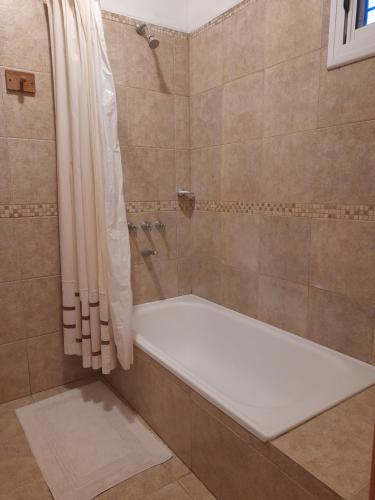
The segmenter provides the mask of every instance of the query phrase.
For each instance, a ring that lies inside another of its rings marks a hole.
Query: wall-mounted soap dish
[[[178,188],[177,191],[177,195],[179,198],[183,198],[191,200],[195,200],[196,197],[194,192],[182,188]]]

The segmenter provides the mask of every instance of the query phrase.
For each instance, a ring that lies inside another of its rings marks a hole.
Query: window
[[[375,55],[375,0],[331,0],[330,28],[329,39],[328,58],[327,67],[331,69]]]

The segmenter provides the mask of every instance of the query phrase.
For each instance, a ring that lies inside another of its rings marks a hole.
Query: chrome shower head
[[[159,41],[154,34],[150,32],[149,26],[145,23],[140,23],[142,24],[137,24],[136,29],[137,33],[142,36],[146,37],[147,40],[150,48],[152,49],[156,49],[159,45]]]

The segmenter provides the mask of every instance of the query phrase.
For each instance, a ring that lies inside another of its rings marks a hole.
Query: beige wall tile
[[[8,148],[6,139],[0,138],[0,163],[1,167],[0,186],[0,203],[9,203],[10,199],[10,171],[8,157]],[[1,105],[0,107],[0,121],[2,120]],[[1,100],[1,94],[0,97]]]
[[[309,325],[308,338],[330,348],[348,355],[362,360],[370,363],[372,359],[374,307],[371,303],[357,302],[343,295],[311,287],[309,293]]]
[[[159,47],[155,50],[150,49],[146,39],[138,34],[133,26],[125,26],[125,43],[121,50],[126,56],[125,60],[126,74],[126,81],[129,86],[166,93],[172,93],[174,88],[173,76],[173,62],[174,56],[173,52],[174,48],[173,38],[165,34],[158,32],[157,36],[160,41]]]
[[[283,61],[293,58],[320,48],[321,44],[322,10],[322,0],[315,0],[313,3],[308,0],[271,0],[267,2],[265,49],[266,65],[271,66]]]
[[[265,107],[264,130],[266,136],[270,136],[301,131],[315,128],[317,124],[317,113],[319,86],[320,50],[311,53],[265,70]]]
[[[191,145],[193,148],[217,145],[221,144],[222,128],[221,112],[222,106],[222,90],[219,88],[211,90],[206,93],[193,96],[190,100],[190,133]]]
[[[145,263],[138,266],[133,271],[132,279],[133,297],[134,304],[142,303],[169,298],[174,297],[178,295],[178,282],[177,259],[171,260],[160,260],[150,257],[145,259]]]
[[[0,377],[1,381],[0,388],[0,402],[3,402],[19,398],[29,394],[30,390],[28,371],[28,365],[26,349],[26,341],[20,341],[0,346]]]
[[[163,440],[189,468],[191,465],[191,438],[190,427],[191,423],[190,412],[190,390],[184,385],[178,382],[176,378],[171,376],[159,365],[153,362],[152,371],[152,379],[153,387],[151,424],[153,428]]]
[[[368,500],[370,492],[369,486],[367,486],[363,488],[362,489],[352,496],[351,496],[349,500]]]
[[[118,85],[116,82],[116,95],[118,118],[118,132],[120,147],[123,148],[131,146],[131,138],[129,128],[129,115],[128,108],[127,95],[128,89],[123,85]]]
[[[308,280],[309,266],[310,234],[310,220],[306,218],[291,217],[261,216],[260,233],[260,272],[265,275],[272,276],[303,284],[307,284]]]
[[[263,69],[264,65],[264,42],[265,20],[265,3],[258,1],[250,4],[225,20],[223,23],[223,49],[224,83],[232,80]]]
[[[263,72],[259,72],[254,74],[234,81],[225,85],[223,91],[223,143],[229,143],[259,138],[263,136],[263,100],[264,78]]]
[[[323,5],[322,26],[322,33],[321,44],[322,48],[327,47],[328,45],[329,34],[330,12],[330,7],[331,3],[330,0],[323,0]]]
[[[190,150],[176,150],[175,153],[176,177],[176,187],[180,187],[186,189],[190,189],[191,185],[191,177],[190,154]]]
[[[56,153],[55,148],[55,143],[51,141],[8,139],[9,161],[9,166],[11,174],[11,194],[13,203],[54,203],[57,199]]]
[[[192,404],[192,470],[218,498],[224,499],[249,500],[249,491],[254,498],[265,500],[284,500],[288,499],[301,500],[313,500],[312,496],[301,488],[253,448],[243,441],[230,430],[203,410],[198,405]]]
[[[323,50],[322,53],[320,83],[319,114],[319,126],[322,127],[343,123],[374,119],[375,117],[375,104],[369,97],[375,84],[375,58],[371,58],[336,69],[329,71],[327,69],[327,50]]]
[[[53,275],[57,275],[60,273],[59,254],[58,222],[56,217],[43,218],[20,219],[15,221],[15,228],[17,244],[17,249],[19,256],[20,270],[22,278],[29,278]]]
[[[17,282],[12,283],[5,283],[0,285],[0,309],[2,313],[2,319],[0,325],[0,344],[3,344],[26,338],[24,315],[23,310],[23,306],[21,298],[21,285]]]
[[[280,202],[292,202],[307,203],[313,201],[313,188],[312,184],[314,173],[317,168],[318,160],[318,141],[316,131],[287,135],[277,136],[263,140],[263,155],[262,168],[260,174],[263,198],[265,201]]]
[[[149,500],[190,500],[191,498],[187,493],[185,489],[178,483],[174,482],[153,493],[149,496]]]
[[[373,139],[375,135],[375,121],[360,123],[319,130],[319,160],[316,167],[313,189],[314,193],[313,199],[315,202],[353,204],[371,204],[375,202],[375,172],[373,167],[375,163],[375,145]]]
[[[48,333],[56,332],[60,330],[62,321],[61,314],[61,288],[60,277],[49,277],[47,278],[41,278],[23,281],[21,284],[22,288],[22,297],[18,298],[22,301],[24,311],[26,332],[28,337],[36,336]]]
[[[36,0],[12,0],[12,2],[1,2],[0,7],[0,31],[2,34],[2,41],[0,51],[0,65],[8,66],[36,71],[49,72],[51,68],[48,27],[46,11],[44,5]]]
[[[61,333],[55,333],[27,339],[27,348],[29,364],[31,392],[37,392],[82,378],[89,377],[92,373],[90,369],[84,369],[82,366],[82,358],[75,356],[65,356],[63,350],[63,338]]]
[[[0,85],[0,137],[4,137],[6,134],[5,111],[4,104],[4,85],[3,80],[4,82],[5,76],[4,69],[0,67],[0,80],[1,78]]]
[[[216,257],[212,257],[198,254],[199,255],[194,255],[192,262],[192,293],[217,303],[222,303],[222,291],[221,268],[220,260]]]
[[[174,40],[174,90],[176,94],[188,96],[190,94],[189,81],[189,39],[180,39],[178,38]]]
[[[0,222],[0,281],[12,281],[20,278],[20,269],[17,249],[15,227],[16,221],[3,219]]]
[[[6,125],[6,130],[8,137],[17,138],[40,139],[55,139],[54,109],[52,91],[52,79],[51,75],[47,74],[36,73],[35,77],[36,85],[36,91],[35,95],[21,95],[8,93],[4,94],[4,105]]]
[[[257,317],[258,295],[258,273],[246,272],[242,270],[238,270],[232,267],[223,265],[222,268],[222,278],[223,286],[222,305],[229,308],[252,317]]]
[[[347,296],[367,298],[373,300],[375,296],[375,224],[372,222],[333,220],[326,221],[322,220],[312,220],[311,274],[310,278],[311,284],[319,288],[339,292]]]
[[[191,226],[192,226],[190,214],[186,214],[182,211],[177,211],[177,239],[178,253],[178,257],[184,257],[186,258],[191,257],[193,248]]]
[[[126,61],[128,55],[125,49],[125,33],[126,27],[123,23],[103,19],[103,23],[108,55],[111,67],[116,85],[125,85],[128,80]]]
[[[214,257],[220,255],[220,240],[221,228],[220,224],[221,222],[219,214],[210,212],[195,212],[192,219],[192,224],[191,231],[194,236],[193,243],[193,251],[195,255],[204,255]]]
[[[125,197],[126,201],[142,201],[165,200],[172,200],[176,198],[176,181],[175,154],[173,149],[163,149],[134,147],[123,150],[122,154],[124,177]]]
[[[191,498],[198,500],[215,500],[215,498],[204,485],[195,475],[190,473],[179,480],[179,482],[186,491],[187,491]]]
[[[264,276],[260,276],[259,289],[259,299],[258,318],[261,320],[280,328],[302,336],[306,336],[307,330],[308,292],[308,286],[271,277]]]
[[[227,201],[259,201],[262,199],[261,190],[261,181],[260,177],[262,169],[262,140],[255,140],[244,143],[227,144],[222,147],[222,155],[223,157],[221,171],[221,199]]]
[[[259,267],[259,216],[247,214],[222,214],[222,258],[225,265],[231,266],[243,271],[257,272]]]
[[[120,112],[120,119],[128,119],[128,132],[130,143],[135,146],[147,146],[165,148],[174,148],[174,135],[175,131],[174,124],[174,97],[170,95],[154,92],[131,88],[128,88],[126,92],[126,106],[128,114],[126,118]]]
[[[192,258],[179,258],[178,261],[178,295],[186,295],[192,293]]]
[[[221,190],[220,173],[221,170],[222,154],[220,145],[215,147],[191,150],[191,183],[192,189],[199,199],[208,200],[219,199]]]
[[[223,70],[222,59],[223,55],[222,48],[222,23],[211,27],[198,34],[190,40],[190,91],[191,96],[222,84],[222,74]]]
[[[175,96],[175,104],[174,102],[175,110],[175,148],[189,148],[190,144],[190,139],[189,116],[189,98],[182,96]]]

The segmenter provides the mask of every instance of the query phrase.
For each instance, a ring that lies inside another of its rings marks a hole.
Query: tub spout
[[[146,257],[159,254],[158,253],[157,250],[146,248],[142,248],[140,252],[142,257]]]

